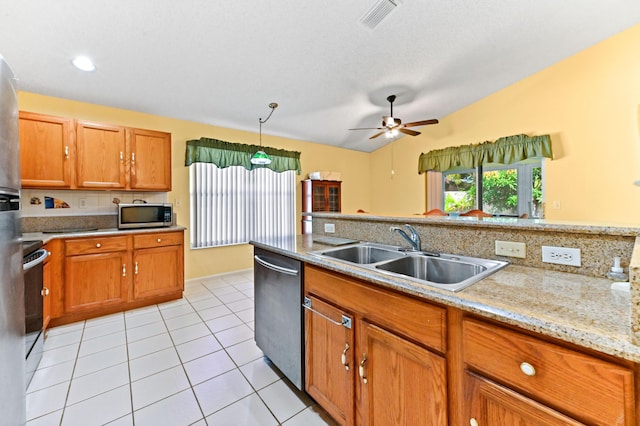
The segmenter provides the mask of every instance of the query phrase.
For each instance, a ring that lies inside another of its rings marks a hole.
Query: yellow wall
[[[376,188],[376,196],[372,198],[372,211],[390,214],[411,214],[425,209],[424,176],[416,174],[418,155],[432,149],[476,143],[522,132],[530,135],[551,134],[555,159],[545,163],[546,186],[545,190],[546,218],[556,220],[599,221],[640,224],[640,187],[633,184],[640,176],[640,24],[541,71],[442,119],[439,125],[421,127],[422,136],[403,138],[373,153],[371,160],[372,185]],[[391,180],[390,160],[392,149],[396,173]]]
[[[172,186],[173,190],[169,194],[169,201],[173,203],[178,216],[178,224],[189,227],[189,181],[188,168],[184,167],[185,141],[202,137],[209,137],[232,142],[255,144],[259,138],[257,133],[235,130],[136,112],[56,98],[31,93],[19,92],[19,106],[21,110],[126,126],[172,132]],[[342,206],[344,212],[354,212],[358,209],[370,210],[369,174],[369,154],[307,142],[270,136],[263,133],[262,143],[270,147],[292,150],[301,152],[302,173],[298,177],[298,182],[304,178],[312,171],[338,171],[342,173],[343,187]],[[245,245],[193,250],[189,249],[189,234],[187,230],[186,235],[185,262],[185,277],[191,278],[248,268],[252,267],[252,246]],[[297,184],[297,199],[301,196],[301,184]],[[297,210],[299,216],[301,205],[298,201]],[[300,224],[298,220],[297,228],[300,233]]]

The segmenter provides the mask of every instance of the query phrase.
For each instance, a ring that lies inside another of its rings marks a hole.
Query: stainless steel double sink
[[[407,251],[395,246],[364,242],[352,245],[311,252],[308,254],[343,262],[390,275],[403,277],[416,282],[451,291],[459,291],[475,283],[489,275],[508,265],[508,262],[479,258],[447,254],[415,251]]]

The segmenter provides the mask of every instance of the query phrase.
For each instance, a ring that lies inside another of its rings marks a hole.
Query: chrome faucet
[[[409,236],[401,227],[393,226],[390,227],[390,231],[394,232],[394,231],[401,235],[411,246],[412,250],[417,251],[421,251],[421,241],[419,236],[417,232],[414,227],[408,224],[404,224],[405,228],[410,232]]]

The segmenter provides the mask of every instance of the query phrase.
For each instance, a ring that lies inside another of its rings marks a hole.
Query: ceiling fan
[[[382,123],[382,127],[372,128],[360,128],[348,129],[351,130],[382,130],[382,131],[373,135],[368,139],[373,139],[384,134],[389,138],[396,136],[399,132],[407,135],[416,136],[421,133],[417,131],[408,129],[408,127],[415,127],[439,123],[437,119],[432,119],[402,124],[401,119],[393,117],[393,103],[396,99],[396,95],[391,95],[386,98],[390,105],[390,116],[383,116]]]

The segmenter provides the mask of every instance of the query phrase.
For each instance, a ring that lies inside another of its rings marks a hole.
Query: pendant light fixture
[[[259,117],[260,140],[259,138],[260,144],[260,149],[254,154],[250,160],[251,163],[257,165],[269,165],[272,161],[266,153],[262,149],[262,143],[261,138],[262,134],[261,130],[262,124],[266,123],[269,119],[273,113],[278,104],[274,102],[269,104],[269,108],[271,108],[271,111],[268,116],[264,121]]]

